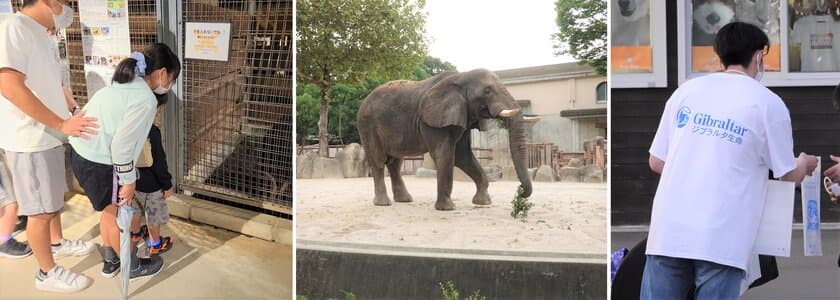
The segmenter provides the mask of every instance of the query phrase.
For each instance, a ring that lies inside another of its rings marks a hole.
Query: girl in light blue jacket
[[[130,205],[134,195],[137,177],[137,171],[134,165],[140,154],[153,122],[159,101],[164,101],[169,89],[180,73],[181,66],[178,58],[169,47],[163,44],[153,44],[141,52],[135,52],[117,66],[111,85],[98,91],[84,108],[86,115],[98,118],[100,128],[99,132],[88,140],[70,137],[72,169],[89,198],[95,211],[101,211],[100,230],[103,240],[104,258],[102,276],[113,277],[119,272],[120,261],[117,254],[120,250],[119,231],[116,221],[118,206]],[[162,268],[163,263],[159,255],[148,259],[132,259],[130,279],[156,275]]]

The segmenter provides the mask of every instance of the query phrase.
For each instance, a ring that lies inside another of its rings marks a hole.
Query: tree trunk
[[[326,87],[322,87],[323,95],[321,102],[320,109],[320,114],[318,123],[319,133],[318,135],[319,139],[319,150],[318,152],[320,157],[329,157],[328,130],[328,116],[330,93],[331,88],[328,86],[324,86]]]

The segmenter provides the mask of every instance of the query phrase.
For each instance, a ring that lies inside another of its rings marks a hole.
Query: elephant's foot
[[[412,202],[413,200],[411,195],[403,188],[404,189],[398,189],[394,190],[394,201],[397,202],[405,203]]]
[[[477,192],[473,198],[472,203],[476,205],[490,205],[491,203],[491,199],[487,191],[479,191],[481,192]]]
[[[446,211],[454,210],[455,209],[455,205],[453,201],[449,198],[448,197],[444,199],[440,199],[435,203],[435,207],[437,210]]]
[[[374,205],[379,206],[390,206],[391,204],[391,200],[386,196],[388,195],[376,195],[374,199]]]

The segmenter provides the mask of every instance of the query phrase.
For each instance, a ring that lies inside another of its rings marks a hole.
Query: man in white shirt
[[[768,36],[756,26],[740,22],[734,22],[723,27],[716,36],[714,47],[726,71],[687,81],[676,90],[668,101],[650,150],[650,168],[661,175],[653,204],[641,295],[641,299],[684,299],[690,287],[696,286],[696,299],[737,299],[759,226],[769,170],[781,180],[799,182],[817,166],[816,157],[804,154],[794,157],[791,122],[788,110],[780,98],[755,79],[763,74],[764,58],[769,48]]]
[[[51,240],[60,233],[61,224],[58,216],[64,204],[63,196],[66,191],[64,154],[63,141],[67,135],[84,137],[95,132],[95,119],[86,117],[82,113],[71,116],[61,83],[61,77],[55,42],[49,33],[55,31],[56,16],[61,16],[65,9],[61,2],[54,0],[24,0],[20,12],[6,18],[0,25],[0,120],[4,121],[0,129],[0,148],[5,149],[5,157],[20,215],[28,216],[27,239],[38,262],[40,269],[35,278],[35,288],[46,291],[73,292],[86,288],[91,280],[55,264],[54,257],[66,255],[86,255],[95,249],[91,243],[61,239],[57,244],[51,245]]]

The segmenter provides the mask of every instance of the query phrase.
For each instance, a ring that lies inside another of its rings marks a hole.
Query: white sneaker
[[[87,255],[91,253],[95,250],[95,244],[91,242],[86,242],[79,240],[72,240],[62,239],[61,244],[55,247],[51,247],[54,259],[58,259],[70,256],[82,256]]]
[[[53,269],[48,272],[46,276],[41,275],[40,271],[36,274],[35,281],[35,285],[36,289],[43,291],[66,293],[71,293],[80,291],[86,288],[90,285],[91,280],[83,275],[77,274],[60,266],[56,265]]]

